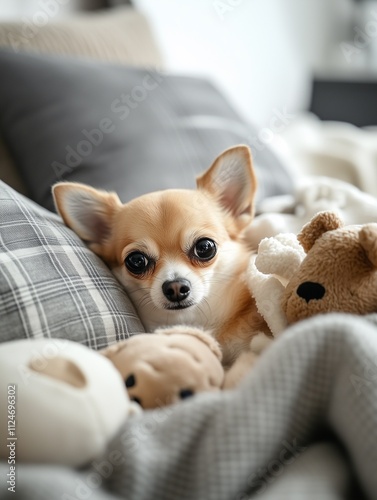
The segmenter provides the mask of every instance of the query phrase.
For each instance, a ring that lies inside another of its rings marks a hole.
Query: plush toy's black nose
[[[297,295],[302,298],[303,298],[308,304],[310,300],[319,300],[324,296],[325,292],[325,288],[321,284],[313,282],[308,281],[299,285],[297,289]]]
[[[168,300],[172,302],[179,302],[185,299],[190,295],[191,289],[191,285],[189,281],[185,279],[178,279],[173,281],[165,281],[162,286],[163,293]]]

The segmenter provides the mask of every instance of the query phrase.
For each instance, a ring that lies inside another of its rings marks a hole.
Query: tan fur
[[[248,266],[251,252],[243,238],[243,231],[253,218],[256,181],[249,148],[244,145],[227,150],[215,160],[211,167],[197,179],[198,190],[173,189],[147,194],[122,205],[116,194],[99,191],[79,184],[61,183],[53,188],[57,208],[66,224],[88,243],[89,247],[105,260],[128,292],[147,330],[152,331],[159,327],[185,324],[210,330],[223,347],[225,365],[231,364],[241,351],[248,348],[251,338],[259,331],[269,331],[258,313],[245,281],[245,273]],[[160,291],[164,280],[172,279],[177,275],[189,280],[192,286],[192,299],[194,303],[185,309],[173,311],[167,309]],[[153,264],[145,274],[136,276],[129,272],[124,264],[125,258],[135,251],[143,252]],[[209,261],[196,261],[189,251],[200,238],[208,238],[216,242],[217,254]]]

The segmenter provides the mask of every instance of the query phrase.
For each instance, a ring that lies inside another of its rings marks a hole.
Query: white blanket
[[[298,120],[279,137],[278,146],[290,165],[297,180],[294,195],[268,198],[260,205],[258,214],[248,232],[248,238],[252,245],[256,248],[262,238],[273,236],[282,232],[292,232],[297,234],[305,223],[309,221],[318,211],[331,210],[337,212],[345,224],[362,224],[377,221],[377,130],[363,130],[348,124],[338,123],[323,123],[309,115]]]

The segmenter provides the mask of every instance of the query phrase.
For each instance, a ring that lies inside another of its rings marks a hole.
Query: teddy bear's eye
[[[132,374],[126,378],[125,383],[126,387],[129,388],[134,387],[136,384],[136,379],[134,375]]]
[[[140,398],[136,397],[131,397],[130,399],[138,404],[142,407],[142,404]]]
[[[179,394],[179,395],[181,399],[185,399],[194,395],[194,392],[192,390],[188,389],[182,389]]]

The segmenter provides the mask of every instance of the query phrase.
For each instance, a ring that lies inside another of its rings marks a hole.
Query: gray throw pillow
[[[101,259],[94,255],[76,235],[64,225],[58,216],[38,206],[0,181],[0,342],[26,338],[52,337],[68,339],[82,343],[94,349],[99,349],[137,333],[142,332],[143,328],[125,292]]]
[[[208,167],[222,150],[239,143],[247,143],[258,133],[241,119],[223,96],[211,83],[204,79],[162,74],[155,71],[95,62],[89,60],[0,51],[0,127],[6,142],[24,179],[31,197],[37,202],[50,210],[54,210],[50,186],[60,180],[78,181],[100,188],[116,191],[124,202],[144,193],[165,188],[191,188],[195,186],[195,176]],[[292,178],[270,149],[266,148],[258,152],[256,166],[259,183],[258,199],[289,192],[292,187]]]

